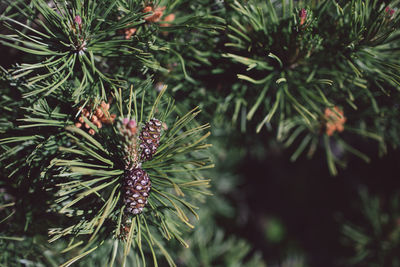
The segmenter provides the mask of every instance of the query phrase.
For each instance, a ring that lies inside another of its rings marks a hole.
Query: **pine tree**
[[[252,158],[264,157],[272,146],[287,150],[293,162],[306,155],[312,168],[322,154],[325,159],[327,173],[338,175],[356,157],[368,163],[378,154],[383,155],[398,148],[400,129],[398,104],[400,84],[399,0],[306,1],[278,0],[219,1],[215,0],[155,0],[67,0],[5,0],[0,6],[0,42],[2,51],[10,55],[1,67],[0,124],[0,249],[0,264],[7,266],[29,265],[62,266],[144,266],[148,265],[191,266],[266,266],[256,247],[242,236],[234,236],[234,217],[252,210],[248,201],[252,193],[241,189],[243,185],[254,185],[252,179],[240,179],[239,168]],[[343,263],[375,266],[398,265],[400,261],[396,255],[398,231],[398,195],[384,196],[394,204],[383,212],[378,199],[363,189],[360,194],[365,210],[365,223],[341,220],[343,244],[354,247],[354,256]],[[303,260],[289,253],[280,260],[302,266]],[[380,240],[385,245],[374,247]]]
[[[126,262],[131,249],[140,254],[144,264],[149,253],[156,265],[160,255],[164,255],[170,265],[175,265],[162,240],[175,238],[185,245],[181,232],[184,225],[193,228],[188,212],[197,217],[195,203],[208,194],[209,181],[198,172],[213,166],[204,150],[210,146],[203,141],[208,137],[209,124],[199,124],[194,120],[200,112],[196,107],[187,112],[176,108],[172,99],[164,96],[166,86],[156,95],[151,77],[157,71],[166,72],[157,60],[157,54],[172,53],[175,44],[162,39],[165,34],[162,29],[171,27],[163,22],[165,12],[170,12],[160,3],[148,3],[140,1],[73,1],[69,2],[13,1],[5,9],[2,19],[5,27],[15,33],[1,35],[1,44],[20,50],[31,57],[32,63],[17,64],[9,70],[3,69],[5,85],[9,91],[15,90],[17,95],[7,94],[2,98],[6,103],[16,101],[20,105],[15,113],[6,105],[8,125],[4,125],[1,143],[3,177],[4,194],[14,201],[3,206],[11,208],[3,220],[13,225],[3,233],[11,239],[36,242],[23,233],[48,234],[50,243],[58,243],[55,253],[63,252],[68,255],[53,261],[67,267],[113,239],[112,256],[107,260],[112,265],[115,260]],[[204,28],[211,27],[203,17],[194,15],[181,20],[175,28],[192,25],[196,22],[204,23]],[[6,256],[4,263],[16,263],[22,258],[40,262],[44,258],[32,259],[34,255]],[[26,210],[21,216],[15,215],[15,208]],[[116,258],[117,250],[122,253]],[[127,31],[135,26],[135,31]],[[39,201],[32,201],[37,196]]]

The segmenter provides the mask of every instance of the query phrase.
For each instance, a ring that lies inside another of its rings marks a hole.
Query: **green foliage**
[[[262,148],[247,145],[242,139],[250,140],[264,128],[292,153],[291,160],[295,161],[302,155],[325,155],[330,174],[337,175],[338,167],[345,167],[352,154],[369,163],[372,156],[360,146],[377,147],[381,154],[400,145],[399,100],[400,79],[399,28],[399,1],[360,0],[336,1],[251,0],[247,1],[181,0],[170,1],[124,0],[84,1],[6,0],[0,7],[0,45],[17,54],[8,67],[0,67],[0,170],[0,250],[0,263],[4,265],[83,266],[115,265],[120,266],[168,265],[207,266],[265,266],[263,262],[246,241],[220,228],[214,217],[232,218],[236,211],[225,198],[226,191],[234,192],[240,183],[234,173],[219,168],[213,172],[206,139],[210,134],[208,120],[215,128],[213,141],[218,147],[212,151],[220,165],[233,169],[251,153],[266,153]],[[353,264],[385,265],[390,258],[392,266],[398,264],[394,257],[385,255],[396,249],[398,233],[389,214],[382,215],[377,200],[362,193],[371,230],[349,225],[342,230],[356,249]],[[127,170],[134,166],[144,169],[152,181],[152,190],[143,213],[133,216],[124,211],[124,179]],[[153,117],[165,123],[157,152],[150,161],[136,160],[138,135],[124,136],[124,120],[134,120],[140,130]],[[267,234],[270,240],[278,240],[282,229],[276,223]],[[96,124],[94,116],[98,109],[105,115],[101,124]],[[290,257],[286,262],[303,265],[301,257],[299,261]],[[218,177],[211,192],[209,177]],[[179,243],[191,249],[169,248]],[[189,231],[200,218],[197,232]],[[206,195],[217,195],[205,205]]]
[[[226,43],[228,53],[223,54],[234,62],[246,66],[245,73],[236,74],[243,81],[238,90],[233,90],[229,96],[235,103],[233,119],[238,119],[239,110],[247,120],[255,119],[257,123],[256,131],[260,132],[263,127],[276,129],[277,139],[286,142],[286,146],[294,145],[298,146],[291,159],[295,161],[306,148],[310,157],[321,146],[326,152],[328,165],[331,173],[336,174],[336,164],[344,166],[345,162],[332,153],[330,137],[326,124],[329,119],[323,112],[338,105],[342,105],[346,119],[345,132],[341,134],[334,133],[333,138],[338,139],[342,149],[367,161],[368,157],[353,147],[351,133],[377,141],[382,152],[386,152],[386,144],[397,146],[398,138],[385,133],[399,131],[397,123],[385,128],[387,119],[382,119],[385,110],[391,106],[399,88],[398,39],[399,14],[390,14],[386,6],[377,1],[322,1],[318,2],[268,1],[254,1],[242,4],[234,0],[230,6],[234,11],[228,23],[228,36],[231,41]]]
[[[33,56],[35,62],[18,65],[11,71],[13,80],[24,79],[24,98],[39,95],[45,96],[54,93],[58,94],[64,83],[68,83],[71,89],[70,96],[78,102],[93,94],[106,99],[110,87],[127,86],[127,75],[140,76],[152,69],[164,73],[168,70],[160,66],[154,55],[162,54],[176,56],[176,61],[181,63],[183,72],[186,78],[190,79],[185,69],[185,62],[177,50],[185,44],[185,39],[179,38],[173,42],[157,38],[160,26],[156,23],[150,23],[144,19],[150,14],[143,12],[144,4],[140,1],[88,1],[84,3],[80,1],[72,1],[68,3],[61,1],[54,1],[52,6],[41,0],[34,0],[29,3],[19,0],[10,2],[0,21],[16,34],[0,34],[1,44],[18,49]],[[195,28],[199,32],[219,27],[213,25],[217,18],[211,15],[203,14],[184,15],[177,19],[168,27],[163,27],[163,34],[173,33],[183,28],[188,29]],[[132,28],[138,29],[132,37],[128,37],[123,31]],[[168,5],[167,12],[176,7],[183,4],[177,1],[172,5]],[[14,18],[22,15],[24,22]],[[192,47],[184,47],[194,52]]]
[[[61,214],[65,227],[57,227],[49,230],[52,242],[65,236],[72,239],[65,251],[82,246],[82,251],[75,260],[91,252],[110,237],[126,239],[124,256],[126,256],[131,245],[142,251],[142,241],[154,251],[153,245],[160,248],[167,258],[170,258],[158,239],[160,235],[167,239],[176,238],[186,245],[181,236],[179,228],[181,224],[193,227],[185,213],[190,212],[197,217],[196,206],[191,203],[197,199],[203,200],[202,194],[209,194],[206,189],[210,180],[201,177],[198,171],[212,166],[202,151],[208,147],[203,141],[210,133],[200,134],[210,126],[195,124],[194,119],[200,111],[195,109],[175,120],[170,118],[174,109],[172,100],[162,100],[163,90],[152,105],[146,105],[150,96],[146,96],[144,90],[131,90],[129,94],[124,94],[120,91],[115,91],[116,109],[119,113],[118,118],[133,118],[140,126],[154,116],[171,126],[163,135],[159,149],[152,160],[141,165],[148,172],[153,184],[147,212],[132,218],[123,214],[124,206],[122,202],[122,187],[124,171],[126,166],[123,143],[118,128],[114,127],[95,128],[98,136],[92,136],[83,130],[73,126],[74,117],[60,112],[58,108],[52,109],[44,99],[27,111],[31,114],[21,120],[27,122],[19,127],[26,129],[41,129],[42,135],[11,137],[0,140],[5,152],[4,158],[11,157],[16,154],[15,150],[24,148],[24,152],[30,154],[32,159],[20,165],[11,175],[17,176],[16,170],[20,170],[21,184],[26,182],[22,176],[23,170],[29,169],[28,174],[35,168],[40,168],[40,176],[30,175],[34,185],[44,178],[47,185],[46,189],[55,192],[54,199],[47,204],[52,212]],[[39,153],[39,146],[45,146],[44,150],[48,155],[48,165],[43,165],[44,156]],[[57,129],[59,135],[42,136],[48,127]],[[37,166],[31,162],[36,159],[41,166]],[[13,164],[20,161],[12,157]],[[124,227],[131,227],[126,234]],[[159,232],[155,237],[154,231]]]
[[[69,3],[54,1],[54,8],[50,6],[44,1],[34,0],[28,4],[23,1],[12,1],[6,11],[7,16],[3,15],[2,19],[7,27],[14,30],[16,34],[0,35],[2,44],[15,48],[36,56],[40,62],[22,64],[12,71],[13,79],[19,79],[24,76],[26,91],[24,96],[29,97],[37,94],[48,95],[57,91],[66,81],[71,81],[75,86],[72,96],[79,101],[86,97],[88,93],[105,96],[105,86],[121,84],[122,80],[118,76],[111,78],[110,74],[104,74],[105,71],[117,73],[113,61],[104,62],[102,59],[122,57],[126,60],[135,60],[142,66],[157,68],[157,64],[151,60],[151,45],[146,45],[146,36],[132,40],[127,40],[118,32],[130,24],[135,25],[143,23],[143,13],[139,12],[141,7],[138,2],[134,5],[136,12],[119,20],[116,13],[119,1],[87,1],[83,4],[80,0]],[[21,22],[15,19],[17,13],[23,15],[25,21]],[[97,91],[88,92],[89,88]],[[94,87],[92,83],[100,85]]]
[[[362,188],[359,192],[361,203],[361,214],[362,212],[361,222],[366,222],[361,225],[349,222],[345,223],[342,229],[343,237],[343,242],[348,246],[352,247],[354,255],[349,259],[345,263],[351,266],[400,266],[400,262],[398,256],[400,232],[399,219],[399,195],[397,194],[390,198],[372,196],[367,192],[366,188]]]
[[[193,266],[231,266],[229,267],[238,266],[255,266],[259,267],[266,266],[258,253],[249,259],[249,252],[251,248],[245,240],[236,238],[232,236],[227,238],[221,229],[216,229],[212,227],[206,227],[209,229],[203,229],[201,228],[196,231],[189,241],[191,245],[191,250],[184,250],[178,258],[184,262],[189,263]]]

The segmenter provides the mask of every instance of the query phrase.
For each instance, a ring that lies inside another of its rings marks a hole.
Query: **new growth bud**
[[[75,16],[74,20],[76,24],[78,24],[80,27],[82,23],[82,20],[80,16],[78,15],[76,16]]]
[[[385,9],[386,16],[390,18],[391,17],[392,17],[395,11],[395,10],[391,8],[390,8],[388,5]]]
[[[300,25],[303,25],[305,23],[307,16],[307,11],[303,8],[302,8],[299,13],[300,21]]]
[[[124,118],[122,121],[124,126],[130,131],[133,135],[136,134],[137,130],[137,124],[135,120],[131,119],[131,120],[127,118]]]

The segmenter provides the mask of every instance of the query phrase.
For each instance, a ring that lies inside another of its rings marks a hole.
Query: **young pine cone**
[[[142,161],[146,161],[152,159],[153,156],[156,152],[159,145],[160,138],[161,134],[162,123],[158,120],[153,118],[143,126],[142,130],[140,134],[139,139],[141,140],[140,147],[141,150],[140,157]]]
[[[140,168],[136,168],[131,170],[127,170],[125,173],[125,185],[124,200],[126,208],[125,212],[135,215],[141,213],[144,207],[147,203],[147,199],[149,195],[149,192],[151,188],[151,182],[148,175],[145,171]]]

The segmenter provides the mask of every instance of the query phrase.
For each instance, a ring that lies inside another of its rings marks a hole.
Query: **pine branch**
[[[19,149],[28,139],[27,148],[44,139],[46,128],[55,128],[61,134],[49,138],[58,145],[51,150],[46,150],[52,159],[49,165],[42,167],[43,177],[49,179],[47,184],[48,190],[57,191],[55,200],[50,206],[52,211],[64,215],[63,226],[48,230],[51,236],[50,242],[67,238],[72,240],[66,250],[81,248],[78,256],[65,263],[65,267],[92,252],[103,242],[112,236],[134,246],[135,250],[147,245],[141,241],[147,238],[154,241],[149,243],[151,251],[158,247],[169,258],[168,254],[159,241],[155,241],[161,233],[166,239],[176,238],[185,244],[178,229],[184,224],[192,228],[187,212],[198,218],[196,211],[197,207],[190,202],[204,199],[203,195],[209,194],[207,190],[209,180],[199,175],[198,171],[212,167],[210,160],[203,151],[209,146],[203,142],[208,135],[200,134],[210,126],[190,126],[199,112],[196,108],[174,122],[170,119],[173,108],[170,101],[162,97],[165,90],[161,92],[152,105],[147,104],[148,100],[144,101],[139,96],[148,98],[139,89],[126,94],[116,90],[113,99],[121,105],[113,105],[120,111],[116,121],[130,120],[137,118],[137,133],[142,125],[146,125],[148,118],[163,118],[164,122],[171,125],[160,140],[160,145],[152,160],[132,165],[130,155],[126,149],[140,140],[135,134],[128,139],[124,138],[125,125],[117,123],[112,127],[97,128],[93,136],[85,130],[72,125],[76,120],[74,114],[66,114],[57,109],[51,109],[45,100],[26,110],[29,115],[22,122],[21,129],[39,129],[40,135],[35,139],[31,136],[6,138],[1,140],[1,144],[14,144]],[[129,166],[136,168],[143,168],[148,174],[152,182],[152,189],[144,213],[134,217],[126,212],[123,200],[127,193],[123,185]],[[9,151],[3,156],[14,159],[12,147],[4,147]],[[34,169],[35,165],[29,159],[27,164],[21,165]],[[139,229],[146,229],[144,236],[140,236]],[[87,122],[93,122],[93,116],[85,118]],[[31,153],[40,159],[35,148]],[[34,183],[41,178],[32,176]],[[108,110],[104,109],[102,113],[106,114]],[[92,123],[89,127],[96,126]],[[157,229],[163,229],[160,233]]]

